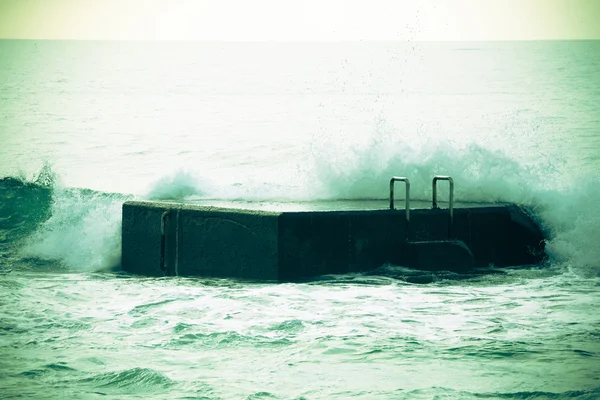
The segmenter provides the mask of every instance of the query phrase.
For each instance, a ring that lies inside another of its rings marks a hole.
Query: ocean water
[[[600,41],[452,43],[248,43],[21,41],[0,40],[0,398],[51,399],[80,398],[249,399],[600,399]],[[308,202],[385,199],[391,175],[409,176],[413,199],[428,200],[432,175],[447,174],[455,179],[457,201],[511,202],[526,205],[547,235],[547,263],[509,268],[500,273],[462,276],[449,273],[425,274],[390,264],[366,274],[321,277],[311,282],[280,284],[204,278],[147,278],[120,273],[120,205],[129,199]]]

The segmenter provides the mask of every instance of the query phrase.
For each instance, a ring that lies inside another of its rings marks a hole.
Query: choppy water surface
[[[597,205],[600,194],[600,50],[600,42],[287,44],[52,42],[0,41],[0,330],[0,398],[335,399],[481,399],[600,399],[600,216]],[[332,201],[385,202],[389,176],[409,175],[415,200],[429,200],[431,176],[448,173],[454,177],[458,202],[513,202],[527,206],[547,234],[548,263],[479,275],[427,274],[388,264],[369,274],[320,277],[311,282],[280,284],[194,278],[144,278],[119,273],[121,204],[128,199],[225,202],[264,201],[291,207],[310,200],[313,207],[329,207]]]
[[[107,275],[21,274],[3,278],[2,377],[5,395],[21,395],[26,398],[91,397],[102,394],[138,398],[457,398],[597,398],[600,394],[598,353],[600,349],[600,318],[593,311],[597,305],[600,282],[563,274],[555,275],[537,270],[460,282],[448,280],[428,285],[413,285],[382,277],[350,277],[307,284],[267,285],[203,279],[148,279]]]

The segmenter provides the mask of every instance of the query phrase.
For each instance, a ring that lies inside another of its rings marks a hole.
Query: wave
[[[600,216],[597,212],[596,199],[600,198],[600,179],[595,176],[582,177],[565,175],[564,171],[548,163],[544,165],[523,163],[502,153],[474,144],[460,146],[442,142],[413,145],[408,140],[392,142],[380,139],[366,142],[358,147],[337,146],[321,141],[314,145],[306,157],[305,167],[292,177],[286,176],[278,181],[266,182],[257,177],[234,183],[221,183],[190,169],[178,169],[159,178],[143,196],[99,192],[87,189],[65,188],[58,184],[49,167],[45,166],[38,178],[30,182],[17,177],[0,179],[1,206],[0,215],[0,254],[14,254],[16,248],[20,257],[41,260],[53,260],[70,269],[97,270],[110,269],[119,265],[121,248],[121,206],[124,201],[136,198],[141,199],[182,201],[202,199],[293,202],[298,201],[326,201],[344,199],[387,199],[390,176],[401,175],[411,178],[411,198],[424,200],[431,199],[431,179],[435,174],[451,175],[456,183],[455,197],[458,201],[497,202],[510,202],[526,206],[547,234],[548,242],[546,248],[554,264],[573,268],[580,272],[597,275],[600,270]],[[447,195],[441,187],[439,195],[442,201]]]
[[[52,173],[50,167],[45,166],[36,181],[29,182],[20,178],[8,177],[0,179],[1,206],[0,211],[0,236],[3,246],[0,250],[0,258],[7,260],[33,260],[34,265],[53,263],[71,270],[84,270],[95,271],[116,268],[120,265],[121,246],[120,242],[121,208],[123,202],[134,197],[129,195],[98,192],[88,189],[64,188],[56,183],[56,178]]]
[[[473,202],[508,202],[518,204],[530,210],[533,217],[546,233],[548,239],[546,250],[554,261],[568,267],[575,267],[580,272],[597,275],[600,270],[600,215],[597,211],[597,200],[600,196],[600,175],[580,175],[576,169],[565,167],[562,160],[546,160],[536,163],[513,159],[502,151],[489,149],[473,143],[461,145],[440,141],[415,144],[406,140],[376,138],[360,146],[352,148],[341,146],[318,144],[313,151],[314,166],[310,181],[316,183],[317,197],[330,198],[386,198],[389,178],[397,174],[411,178],[411,198],[424,200],[431,199],[432,193],[431,183],[433,175],[451,175],[455,182],[455,199]],[[447,198],[447,192],[440,188],[438,196],[442,199]]]
[[[443,387],[430,387],[432,388],[418,389],[407,391],[400,390],[395,393],[395,397],[399,399],[428,398],[444,398],[467,399],[503,399],[526,400],[538,400],[563,399],[586,400],[596,399],[600,392],[600,387],[582,390],[570,390],[562,392],[540,391],[497,392],[475,392],[459,390]]]
[[[139,368],[139,367],[121,371],[104,373],[81,380],[81,384],[89,385],[101,391],[100,394],[120,394],[129,393],[134,390],[137,393],[147,393],[156,394],[169,389],[176,385],[176,382],[157,371],[147,368]]]
[[[600,231],[600,216],[597,212],[596,199],[600,198],[600,178],[596,176],[580,176],[565,168],[563,161],[536,163],[519,161],[498,150],[492,150],[473,143],[461,145],[440,141],[414,144],[408,140],[385,140],[379,139],[365,142],[362,146],[350,147],[330,142],[316,141],[306,160],[306,167],[295,176],[272,182],[248,179],[241,183],[219,184],[193,170],[179,169],[166,175],[156,182],[146,197],[150,199],[167,199],[177,201],[200,199],[211,199],[261,201],[312,201],[388,199],[389,177],[397,175],[408,176],[411,181],[411,198],[425,201],[431,199],[433,175],[451,175],[455,182],[455,199],[459,201],[496,203],[507,202],[518,204],[529,210],[548,238],[546,249],[554,262],[563,266],[575,268],[580,272],[597,275],[600,271]],[[441,186],[438,195],[441,201],[447,200],[447,194]]]
[[[23,182],[17,178],[4,178],[0,180],[0,223],[2,228],[0,231],[0,245],[5,247],[15,240],[23,237],[35,230],[38,224],[46,220],[51,215],[50,208],[52,196],[52,191],[50,187],[45,186],[34,183]]]

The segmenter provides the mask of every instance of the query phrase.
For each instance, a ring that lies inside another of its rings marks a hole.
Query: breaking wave
[[[318,201],[342,199],[385,199],[388,195],[388,184],[390,176],[401,175],[411,178],[411,198],[425,200],[431,198],[431,179],[435,174],[452,175],[456,184],[455,199],[482,202],[511,202],[527,206],[548,236],[547,251],[555,263],[595,275],[600,271],[600,216],[597,212],[596,199],[600,198],[600,183],[597,177],[565,177],[564,172],[550,165],[526,165],[499,151],[490,150],[475,144],[459,147],[448,143],[415,147],[407,143],[390,143],[385,140],[376,140],[357,148],[339,147],[323,142],[313,147],[307,157],[307,169],[298,172],[298,178],[271,182],[250,179],[232,184],[222,184],[193,170],[178,169],[158,179],[142,199],[179,201],[209,199],[259,201]],[[70,269],[98,270],[114,268],[120,264],[120,248],[121,207],[123,202],[137,196],[61,187],[47,165],[33,182],[17,178],[1,178],[2,205],[0,217],[0,249],[5,260],[16,252],[22,257],[43,260],[53,260]],[[442,200],[447,195],[442,187],[439,195]],[[556,187],[553,182],[564,182]]]

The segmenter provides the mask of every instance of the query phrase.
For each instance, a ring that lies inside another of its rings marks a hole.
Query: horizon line
[[[324,43],[359,43],[380,42],[425,43],[429,42],[468,43],[497,42],[566,42],[589,41],[600,41],[600,37],[596,38],[555,38],[533,39],[354,39],[310,40],[288,40],[258,39],[248,40],[240,39],[236,40],[228,39],[139,39],[91,38],[22,38],[0,37],[0,40],[29,41],[64,41],[97,42],[196,42],[219,43],[309,43],[313,44]]]

